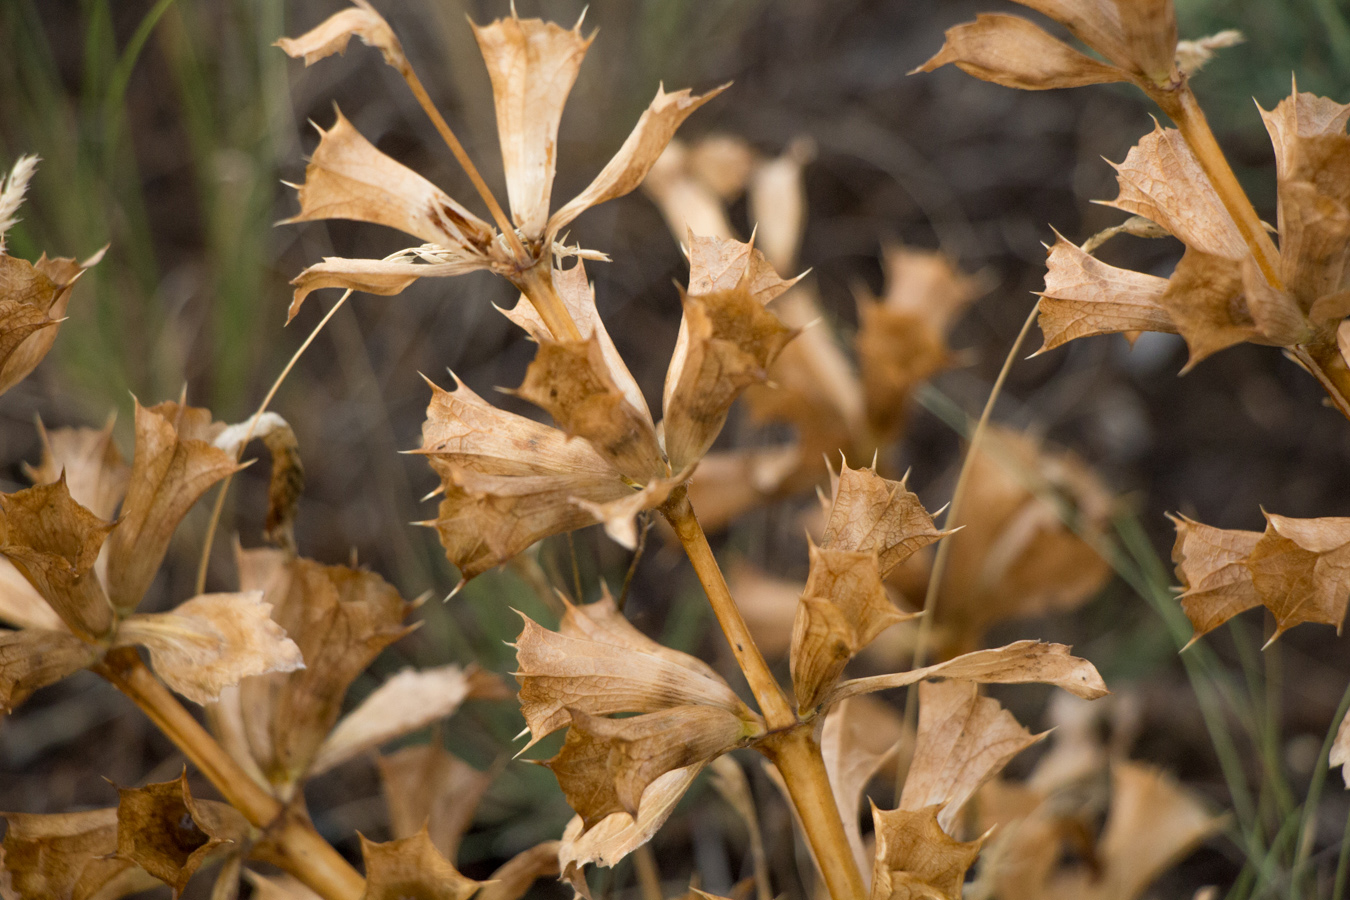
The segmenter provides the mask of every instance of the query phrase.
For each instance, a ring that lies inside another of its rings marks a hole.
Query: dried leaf
[[[27,629],[19,631],[0,631],[0,710],[8,714],[38,689],[59,681],[94,662],[99,656],[99,649],[68,632],[37,629]]]
[[[822,705],[827,705],[857,695],[915,683],[930,678],[956,678],[985,683],[1048,683],[1086,699],[1095,699],[1108,693],[1100,676],[1090,662],[1070,655],[1067,645],[1031,641],[1018,641],[1000,648],[972,652],[941,663],[906,672],[844,681],[835,687]]]
[[[736,717],[751,718],[751,714],[727,684],[710,667],[691,656],[658,645],[632,627],[608,598],[582,607],[568,606],[559,632],[548,631],[522,615],[524,627],[516,643],[521,710],[531,735],[529,746],[569,723],[573,709],[595,717],[627,712],[650,713],[673,707],[695,705],[720,709]]]
[[[799,711],[812,710],[838,679],[848,661],[887,627],[914,617],[900,612],[889,599],[881,581],[875,549],[862,552],[810,546],[810,573],[795,618],[790,660],[795,692]]]
[[[377,759],[392,835],[397,838],[411,837],[425,826],[435,848],[447,859],[455,859],[461,839],[471,826],[479,802],[493,780],[493,772],[481,772],[446,751],[436,743],[408,747]]]
[[[60,631],[67,630],[66,624],[28,580],[7,558],[0,557],[0,620],[21,629],[40,629]]]
[[[366,751],[452,714],[470,695],[471,686],[464,670],[454,664],[421,670],[404,669],[383,683],[356,708],[341,719],[323,742],[310,769],[310,776],[320,774]]]
[[[653,165],[641,185],[643,190],[656,204],[661,211],[668,228],[678,242],[691,233],[730,239],[734,237],[734,231],[727,219],[722,199],[715,189],[691,171],[691,150],[677,139],[672,139]]]
[[[238,696],[252,757],[273,784],[289,784],[304,776],[337,720],[347,688],[383,648],[408,632],[402,623],[410,608],[394,588],[374,573],[341,566],[326,566],[272,549],[238,551],[239,584],[243,590],[263,590],[263,600],[272,605],[272,617],[299,647],[306,668],[247,679],[240,686]]]
[[[1197,160],[1178,131],[1155,124],[1155,130],[1141,139],[1116,168],[1120,191],[1117,199],[1104,204],[1150,219],[1165,228],[1190,248],[1237,262],[1250,254],[1236,226]]]
[[[1170,516],[1178,534],[1172,553],[1178,579],[1184,588],[1179,600],[1194,629],[1193,641],[1243,611],[1258,606],[1262,602],[1245,562],[1262,538],[1261,532],[1218,529],[1179,515]]]
[[[111,900],[155,886],[158,882],[127,860],[113,858],[117,845],[117,809],[109,808],[72,813],[52,814],[4,813],[8,826],[3,845],[3,857],[0,861],[0,895],[7,900]]]
[[[119,504],[126,492],[130,470],[112,439],[112,418],[102,429],[82,428],[61,428],[50,432],[38,421],[39,434],[43,447],[43,458],[37,466],[24,465],[25,474],[35,485],[56,482],[64,471],[70,497],[102,519],[112,520]]]
[[[1214,58],[1218,50],[1232,47],[1245,42],[1246,38],[1241,32],[1233,29],[1227,29],[1196,40],[1179,41],[1176,46],[1176,60],[1178,69],[1188,77],[1196,74]]]
[[[297,314],[303,302],[312,291],[328,288],[341,288],[384,296],[399,294],[419,278],[453,276],[486,268],[490,265],[473,254],[434,249],[428,253],[436,262],[417,263],[404,260],[374,260],[327,257],[320,263],[307,267],[290,283],[296,288],[288,312],[288,323]]]
[[[344,54],[351,38],[356,37],[368,46],[381,50],[387,63],[396,67],[406,63],[399,41],[383,18],[365,0],[353,0],[357,7],[344,10],[331,16],[318,26],[297,38],[282,38],[275,43],[291,58],[303,58],[306,66],[334,54]]]
[[[743,243],[738,240],[689,234],[687,251],[690,267],[688,294],[700,297],[745,286],[758,303],[765,306],[796,284],[799,278],[788,280],[781,278],[765,256],[750,243]]]
[[[1305,622],[1316,622],[1341,628],[1350,598],[1350,518],[1295,519],[1266,513],[1267,528],[1245,562],[1261,602],[1276,616],[1276,638],[1290,627]]]
[[[478,889],[481,883],[465,877],[437,851],[424,827],[415,836],[378,843],[361,836],[361,845],[366,868],[366,889],[362,900],[468,900]]]
[[[892,707],[864,695],[840,702],[830,709],[824,723],[820,741],[821,753],[848,840],[861,871],[866,872],[868,857],[860,828],[861,802],[868,783],[885,767],[893,763],[897,754],[907,743],[912,744],[912,729],[908,729]]]
[[[272,605],[263,601],[262,591],[197,595],[168,613],[130,615],[120,626],[113,646],[142,645],[150,651],[152,669],[173,689],[194,702],[204,705],[218,700],[222,690],[250,676],[294,671],[304,666],[300,649],[271,617]]]
[[[0,253],[0,395],[12,387],[33,371],[53,346],[68,306],[73,285],[83,273],[101,259],[101,252],[81,265],[68,258],[49,259],[44,255],[34,264]]]
[[[594,334],[589,340],[566,342],[542,340],[517,394],[548,412],[558,426],[568,435],[584,438],[624,476],[639,484],[670,474],[659,445],[654,426],[645,407],[638,409],[631,404],[610,374],[602,343]]]
[[[1047,264],[1046,287],[1039,305],[1039,325],[1044,335],[1043,352],[1077,338],[1111,333],[1148,331],[1177,334],[1177,327],[1160,301],[1169,287],[1166,279],[1108,265],[1087,254],[1058,234],[1055,244],[1050,248]]]
[[[676,472],[696,464],[711,446],[723,426],[732,403],[748,385],[766,380],[768,368],[794,334],[758,301],[745,283],[734,289],[699,296],[685,295],[683,329],[689,338],[685,353],[672,358],[666,381],[663,428],[667,453]]]
[[[41,161],[36,155],[29,154],[18,156],[6,177],[0,179],[0,255],[6,252],[5,233],[20,221],[17,216],[30,182],[36,171],[37,163]]]
[[[119,788],[119,805],[117,811],[117,855],[136,864],[171,887],[177,897],[184,889],[188,881],[209,855],[223,845],[241,842],[250,829],[242,814],[226,803],[196,799],[192,795],[184,774],[174,781],[150,784],[140,788]]]
[[[779,658],[788,653],[791,645],[796,612],[802,591],[801,583],[773,576],[742,560],[734,563],[727,573],[727,580],[738,607],[762,653],[769,659]],[[698,512],[700,523],[704,521],[704,509],[694,497],[694,505]]]
[[[944,44],[940,51],[915,71],[930,72],[950,62],[972,76],[1004,86],[1029,90],[1041,90],[1131,80],[1129,74],[1114,66],[1101,63],[1073,49],[1030,22],[1020,17],[996,14],[980,14],[974,22],[955,26],[946,31]]]
[[[884,577],[911,554],[943,537],[945,532],[938,531],[915,494],[907,490],[904,483],[881,478],[873,469],[851,469],[844,463],[836,482],[829,516],[821,541],[822,548],[877,554],[879,574]]]
[[[478,254],[481,258],[494,234],[491,227],[425,179],[373,147],[340,112],[335,110],[336,121],[328,131],[319,130],[321,139],[306,169],[306,182],[298,190],[301,212],[284,223],[338,218],[368,222],[393,228],[445,249]]]
[[[553,286],[583,338],[598,340],[609,375],[631,406],[650,421],[651,413],[638,385],[620,356],[598,313],[593,285],[588,281],[583,260],[579,259],[570,269],[553,269],[551,275]],[[538,343],[553,339],[551,333],[528,298],[522,295],[516,306],[509,310],[502,310],[503,314],[522,328]]]
[[[795,492],[807,453],[796,445],[756,447],[709,453],[701,460],[688,486],[690,502],[697,511],[700,523],[706,532],[719,531],[742,514],[776,497]],[[748,602],[737,592],[738,604]],[[795,341],[784,348],[789,351],[796,345]],[[786,627],[790,634],[790,620]]]
[[[774,268],[786,271],[796,268],[798,251],[805,228],[807,198],[803,169],[815,157],[815,146],[810,138],[798,137],[788,145],[780,156],[755,167],[748,188],[750,217],[755,229],[756,243]],[[710,141],[704,140],[696,153],[707,154]]]
[[[940,806],[936,821],[945,832],[954,833],[954,825],[963,808],[980,786],[1000,772],[1014,756],[1045,737],[1047,733],[1032,735],[993,699],[979,696],[977,684],[967,681],[952,680],[941,683],[925,682],[919,685],[920,710],[917,741],[900,802],[900,809],[913,811]]]
[[[441,477],[444,495],[435,524],[450,560],[455,563],[465,581],[504,562],[544,537],[596,523],[596,518],[573,501],[580,499],[598,504],[623,499],[634,493],[617,470],[586,441],[569,441],[562,431],[492,407],[460,382],[451,393],[433,386],[433,396],[423,428],[423,445],[417,452],[426,456]]]
[[[521,19],[513,15],[483,27],[474,26],[474,32],[491,79],[508,193],[514,222],[527,238],[535,241],[543,236],[548,218],[551,190],[556,168],[557,132],[565,103],[592,39],[580,35],[580,20],[571,31],[537,19]]]
[[[498,868],[484,884],[476,900],[520,900],[538,878],[557,876],[559,872],[559,852],[561,843],[557,841],[545,841],[520,852]]]
[[[573,707],[567,710],[572,723],[561,751],[545,763],[554,773],[572,808],[580,815],[586,828],[593,827],[615,812],[625,812],[636,819],[643,794],[655,780],[673,770],[704,764],[753,736],[744,719],[732,712],[712,706],[679,706],[617,720],[591,715]]]
[[[1329,756],[1329,765],[1332,769],[1338,766],[1342,766],[1342,774],[1348,786],[1350,786],[1350,774],[1345,767],[1350,761],[1350,713],[1346,713],[1339,725]]]
[[[626,812],[614,812],[592,827],[586,828],[581,816],[574,817],[565,829],[559,852],[559,861],[563,877],[586,895],[583,868],[587,863],[610,867],[627,855],[649,841],[670,816],[679,801],[702,769],[702,764],[669,771],[655,780],[644,791],[635,817]]]
[[[101,548],[113,526],[71,499],[64,478],[55,482],[0,496],[0,549],[75,634],[88,638],[104,637],[113,626],[113,610],[94,569]]]
[[[323,900],[320,896],[292,876],[284,874],[273,878],[269,878],[247,869],[245,873],[253,890],[253,900]]]
[[[697,109],[727,88],[727,84],[696,97],[687,89],[668,95],[662,86],[621,147],[586,189],[548,218],[546,233],[550,238],[588,209],[631,192],[640,184],[684,120]]]
[[[232,456],[209,443],[224,426],[214,422],[208,410],[167,402],[148,408],[135,404],[136,445],[131,476],[118,525],[110,539],[107,577],[109,598],[118,610],[129,613],[140,603],[167,551],[169,541],[184,515],[215,482],[240,469]]]
[[[871,894],[872,900],[960,900],[966,873],[977,857],[982,841],[959,843],[942,830],[937,818],[941,805],[915,810],[899,809],[888,811],[877,809],[874,804],[872,810],[876,839],[876,847]]]

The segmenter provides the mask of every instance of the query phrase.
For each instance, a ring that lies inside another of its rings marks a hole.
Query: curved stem
[[[365,882],[358,872],[301,818],[286,816],[283,805],[252,778],[195,719],[145,665],[135,649],[123,648],[110,651],[96,671],[131,699],[249,822],[260,829],[271,830],[268,837],[280,854],[269,854],[269,858],[328,900],[359,900],[365,893]]]
[[[257,423],[302,355],[313,342],[320,332],[353,293],[353,289],[347,289],[335,304],[323,317],[295,352],[272,385],[252,417],[244,438],[239,445],[238,456],[251,439]],[[225,477],[218,490],[206,531],[195,583],[195,593],[200,594],[204,592],[211,551],[226,495],[233,478],[232,474]]]
[[[778,767],[832,900],[861,900],[866,894],[862,878],[847,837],[819,747],[813,736],[811,724],[802,724],[785,731],[770,735],[756,747]]]
[[[798,723],[797,716],[763,657],[732,597],[723,575],[689,500],[686,486],[682,485],[673,492],[661,511],[673,527],[708,597],[714,612],[770,730],[790,728]]]

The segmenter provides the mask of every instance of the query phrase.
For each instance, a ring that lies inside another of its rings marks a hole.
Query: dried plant
[[[375,572],[301,557],[293,529],[305,473],[295,432],[269,406],[288,367],[254,416],[232,426],[182,399],[134,409],[134,449],[128,464],[104,429],[39,429],[44,456],[26,469],[34,486],[0,496],[0,686],[5,711],[81,669],[93,670],[134,701],[222,798],[208,800],[188,777],[118,789],[117,807],[55,814],[6,814],[0,893],[8,899],[111,900],[163,883],[178,897],[207,862],[219,862],[211,897],[233,899],[246,879],[257,898],[518,900],[538,877],[557,876],[589,898],[588,869],[634,857],[651,871],[648,844],[705,769],[748,832],[760,900],[784,886],[767,862],[757,800],[733,751],[756,750],[785,799],[831,900],[1072,897],[1135,900],[1170,866],[1226,824],[1167,772],[1130,759],[1129,698],[1098,712],[1079,703],[1108,693],[1098,669],[1062,644],[1025,640],[987,648],[988,630],[1005,620],[1080,607],[1110,578],[1117,502],[1099,477],[1075,456],[989,420],[1026,329],[1013,344],[978,425],[973,423],[941,525],[889,465],[921,385],[965,358],[950,346],[954,323],[991,285],[936,251],[887,248],[883,297],[860,290],[852,355],[800,267],[809,140],[767,159],[734,138],[675,141],[681,123],[722,91],[658,93],[613,158],[574,200],[551,208],[560,117],[594,34],[512,14],[472,30],[491,79],[508,203],[500,204],[416,75],[392,27],[364,0],[279,47],[308,66],[362,41],[400,74],[479,194],[486,220],[371,144],[340,112],[310,158],[293,223],[342,218],[392,227],[422,242],[383,259],[324,258],[295,277],[290,317],[316,289],[345,290],[322,324],[355,292],[395,296],[418,279],[489,270],[522,294],[506,315],[537,347],[515,395],[546,413],[552,424],[494,406],[456,378],[453,391],[434,385],[417,449],[440,481],[432,526],[463,585],[548,538],[597,524],[640,559],[641,519],[660,514],[694,570],[751,696],[744,699],[716,667],[639,631],[605,586],[595,599],[562,596],[556,628],[525,615],[515,646],[518,692],[471,664],[400,670],[343,715],[350,688],[383,650],[413,630],[413,603]],[[1141,88],[1177,125],[1147,134],[1116,169],[1127,221],[1079,244],[1057,239],[1036,310],[1046,351],[1089,334],[1178,332],[1197,361],[1242,341],[1284,347],[1350,418],[1350,136],[1350,107],[1297,91],[1265,116],[1279,174],[1278,249],[1216,144],[1188,81],[1235,33],[1179,43],[1171,0],[1026,0],[1101,57],[1087,56],[1023,18],[991,14],[952,29],[924,72],[951,63],[984,80],[1029,90],[1123,81]],[[1267,516],[1265,532],[1218,529],[1178,515],[1174,558],[1195,640],[1249,608],[1266,607],[1279,634],[1303,621],[1341,626],[1350,596],[1350,519]],[[658,205],[689,260],[679,328],[656,417],[601,318],[584,263],[608,261],[605,252],[568,245],[564,230],[584,212],[641,186]],[[547,766],[575,814],[561,835],[522,850],[482,882],[459,872],[458,849],[493,778],[443,749],[438,726],[469,700],[514,699],[526,724],[520,754],[565,731]],[[236,548],[238,590],[190,595],[166,612],[142,612],[183,517],[212,486],[228,482],[254,437],[272,458],[264,547]],[[0,392],[27,376],[52,346],[77,278],[99,260],[14,260],[4,247],[37,160],[24,156],[0,186]],[[809,527],[804,584],[738,564],[729,583],[703,529],[815,488],[824,511]],[[317,832],[306,808],[306,783],[359,757],[376,760],[391,840],[360,839],[362,874]],[[1186,248],[1169,279],[1106,265],[1092,253],[1119,233],[1179,239]],[[1055,735],[1030,733],[982,685],[1050,684]],[[714,450],[741,396],[752,421],[791,426],[792,442]],[[890,627],[914,621],[902,665],[893,645],[850,670]],[[894,780],[894,809],[870,803],[871,833],[862,828],[862,800],[879,774]],[[1350,714],[1343,711],[1322,763],[1350,765]],[[726,208],[745,194],[758,229],[747,242],[734,234]],[[1046,751],[1024,779],[1003,774],[1016,755],[1044,741]],[[1305,814],[1291,883],[1300,889],[1311,843]],[[909,687],[907,716],[870,695]],[[430,725],[433,742],[380,749]],[[204,707],[204,726],[177,697]],[[769,663],[785,656],[788,685]]]

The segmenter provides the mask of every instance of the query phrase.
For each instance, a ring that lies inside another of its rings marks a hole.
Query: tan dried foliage
[[[124,613],[133,611],[141,601],[165,555],[172,536],[182,518],[202,494],[216,482],[241,468],[232,456],[210,443],[225,426],[213,421],[209,410],[168,402],[147,408],[137,402],[135,412],[136,441],[131,476],[118,523],[108,542],[108,594],[115,608]]]
[[[51,814],[4,813],[7,827],[0,864],[0,896],[8,900],[30,900],[36,898],[55,900],[112,900],[154,887],[159,882],[132,862],[115,856],[118,846],[118,809],[108,808],[71,813]]]
[[[1128,335],[1142,331],[1177,333],[1177,327],[1161,302],[1168,285],[1167,279],[1109,265],[1101,262],[1056,233],[1056,242],[1049,250],[1045,288],[1039,307],[1038,323],[1044,336],[1041,352],[1057,347],[1076,338],[1121,332]]]
[[[884,577],[913,553],[943,537],[947,533],[939,531],[915,494],[907,490],[904,481],[893,481],[880,476],[872,469],[851,469],[844,463],[834,485],[833,498],[821,542],[823,548],[876,554],[879,574]]]
[[[636,189],[684,119],[723,88],[696,97],[687,90],[657,94],[617,153],[584,191],[550,216],[549,210],[556,165],[557,130],[565,103],[590,42],[576,27],[570,30],[536,19],[522,19],[513,15],[473,29],[491,79],[511,212],[529,259],[518,259],[494,229],[419,176],[375,149],[342,118],[323,137],[300,191],[301,213],[291,222],[330,218],[351,218],[396,227],[427,242],[382,260],[327,259],[298,275],[290,315],[294,316],[308,292],[335,286],[387,295],[398,293],[422,276],[449,276],[486,268],[509,277],[548,258],[557,233],[585,210]],[[339,13],[302,37],[278,42],[289,55],[311,62],[344,49],[353,35],[382,51],[386,61],[417,89],[421,89],[391,29],[366,2],[358,2],[358,8]]]
[[[0,620],[17,628],[31,628],[60,631],[68,629],[61,618],[42,596],[8,558],[0,557]]]
[[[379,843],[361,836],[361,845],[366,871],[366,889],[361,900],[468,900],[482,884],[461,874],[434,846],[425,828],[413,836]]]
[[[979,854],[982,841],[958,842],[943,831],[936,818],[942,806],[935,805],[915,810],[898,809],[887,811],[872,807],[876,844],[870,900],[960,900],[966,873]]]
[[[491,877],[484,883],[476,900],[516,900],[525,895],[536,879],[557,876],[560,870],[559,859],[560,841],[552,840],[542,842],[518,853],[492,873]]]
[[[521,711],[532,736],[527,747],[570,723],[572,710],[598,717],[620,713],[649,713],[680,706],[703,706],[720,709],[743,719],[753,716],[721,677],[705,663],[692,656],[662,646],[632,627],[607,595],[599,601],[581,606],[568,605],[557,632],[551,631],[523,616],[524,627],[516,642]]]
[[[126,492],[130,475],[130,469],[112,439],[113,422],[111,418],[102,429],[84,428],[64,428],[48,431],[39,420],[38,426],[42,449],[42,459],[37,466],[24,465],[25,475],[35,484],[55,483],[64,472],[67,488],[72,499],[103,519],[111,521]]]
[[[228,804],[194,798],[188,786],[185,772],[175,781],[150,784],[140,788],[119,788],[119,805],[117,811],[117,856],[136,864],[172,888],[175,896],[181,894],[191,877],[209,856],[224,845],[243,842],[250,826],[240,813]]]
[[[91,639],[106,636],[113,626],[114,618],[110,601],[94,569],[101,549],[114,525],[98,517],[72,499],[63,478],[55,482],[0,496],[0,549],[76,635]]]
[[[5,254],[0,246],[0,393],[4,393],[32,372],[53,346],[68,306],[73,285],[85,271],[99,261],[101,253],[81,264],[69,258],[48,259],[45,254],[34,264]]]
[[[1295,519],[1266,513],[1266,532],[1215,529],[1181,516],[1172,517],[1178,533],[1172,556],[1182,586],[1181,603],[1198,637],[1245,610],[1261,604],[1271,611],[1277,623],[1273,640],[1289,628],[1307,621],[1342,627],[1350,597],[1350,518]]]
[[[433,396],[423,428],[423,445],[417,452],[425,455],[441,478],[444,495],[434,522],[448,556],[466,581],[501,564],[544,537],[596,523],[596,517],[573,501],[579,499],[601,504],[628,498],[633,492],[616,469],[585,440],[569,440],[564,432],[493,407],[460,382],[451,393],[432,385]]]
[[[389,584],[373,573],[343,566],[326,566],[276,550],[260,549],[238,551],[240,587],[247,591],[262,591],[264,600],[272,605],[272,617],[298,646],[306,667],[297,671],[279,672],[245,680],[229,701],[242,734],[235,735],[233,743],[246,751],[272,784],[290,784],[306,776],[337,721],[348,687],[382,649],[409,631],[402,623],[410,607]]]
[[[69,632],[30,628],[17,631],[0,631],[0,711],[8,713],[22,703],[37,689],[59,681],[94,662],[99,656],[98,649]]]
[[[570,805],[582,819],[585,828],[594,827],[616,811],[636,818],[645,792],[659,777],[673,770],[702,765],[742,743],[748,736],[745,720],[724,709],[706,706],[679,706],[621,719],[591,716],[578,709],[568,709],[571,725],[561,751],[545,763],[553,771]]]
[[[189,699],[203,705],[218,700],[222,691],[247,677],[296,671],[304,666],[300,649],[271,617],[272,605],[263,601],[261,590],[235,593],[205,594],[192,598],[168,613],[132,615],[120,625],[114,645],[140,644],[150,651],[152,667],[168,686]]]
[[[1017,0],[1023,4],[1061,23],[1079,40],[1105,57],[1113,65],[1105,65],[1081,54],[1023,18],[1000,15],[980,15],[975,22],[948,29],[942,50],[920,68],[924,72],[951,62],[975,77],[1007,86],[1031,90],[1076,86],[1111,81],[1124,81],[1165,86],[1181,78],[1175,65],[1177,30],[1172,0]]]
[[[1047,734],[1033,735],[994,699],[979,696],[978,687],[974,682],[950,680],[941,683],[925,682],[919,685],[919,714],[918,737],[900,801],[900,809],[915,811],[938,806],[937,823],[945,831],[951,834],[964,806],[984,783],[999,773],[1015,755],[1044,738]]]
[[[481,799],[493,780],[493,772],[481,772],[446,751],[436,743],[407,747],[377,759],[392,836],[399,838],[411,837],[424,827],[437,851],[447,859],[455,859],[460,841],[471,825]]]

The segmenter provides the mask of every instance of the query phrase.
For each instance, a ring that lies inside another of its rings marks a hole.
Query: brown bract
[[[250,828],[241,813],[225,803],[195,799],[192,795],[184,774],[174,781],[150,784],[140,788],[119,788],[119,805],[117,811],[117,856],[134,863],[171,887],[175,897],[182,893],[189,879],[211,854],[224,845],[243,842]]]
[[[1114,81],[1132,81],[1143,86],[1168,87],[1182,78],[1174,63],[1177,41],[1177,28],[1171,0],[1020,0],[1017,1],[1061,23],[1079,40],[1108,59],[1109,66],[1079,52],[1023,18],[1003,15],[980,15],[975,22],[949,28],[941,51],[915,71],[930,71],[951,62],[972,76],[1010,87],[1032,90],[1077,86]]]
[[[221,479],[242,468],[232,456],[211,443],[226,426],[213,420],[209,410],[168,402],[146,408],[137,402],[135,412],[136,441],[131,472],[117,527],[108,541],[107,595],[118,612],[129,613],[141,602],[167,551],[170,539],[182,518],[206,490]]]
[[[558,232],[588,208],[628,193],[638,186],[684,119],[723,88],[696,97],[686,90],[671,94],[659,91],[621,148],[585,190],[550,216],[551,191],[556,169],[557,132],[563,109],[591,39],[580,35],[580,22],[571,30],[538,20],[513,16],[473,28],[492,82],[510,206],[518,237],[530,258],[518,259],[498,231],[414,173],[374,148],[339,113],[337,125],[323,134],[300,191],[301,214],[290,221],[348,218],[395,227],[426,242],[383,260],[329,259],[304,271],[294,282],[296,290],[290,313],[293,317],[307,293],[318,288],[341,287],[387,295],[399,293],[419,277],[454,275],[486,268],[510,278],[548,258]],[[278,42],[289,55],[311,62],[344,49],[353,35],[380,49],[388,62],[420,89],[394,34],[368,3],[361,2],[359,8],[338,13],[302,37]]]
[[[395,838],[411,837],[425,827],[436,849],[447,859],[455,859],[460,841],[471,825],[481,799],[493,780],[493,772],[481,772],[446,751],[438,743],[407,747],[377,759],[391,832]]]
[[[479,888],[481,883],[463,876],[433,845],[427,832],[425,828],[410,837],[378,843],[361,836],[361,844],[366,870],[366,889],[361,900],[468,900]]]
[[[29,628],[17,631],[0,631],[0,711],[9,713],[38,689],[61,680],[93,663],[99,656],[98,649],[69,632]]]
[[[862,696],[842,701],[831,708],[824,722],[820,740],[821,753],[848,841],[861,871],[868,871],[868,855],[860,829],[861,803],[868,783],[894,763],[898,753],[906,755],[913,750],[913,728],[907,727],[893,707],[873,698]]]
[[[69,258],[48,259],[45,254],[35,264],[7,255],[0,248],[0,393],[4,393],[29,374],[46,355],[54,344],[61,323],[64,319],[73,285],[85,271],[100,260],[102,252],[81,264]]]
[[[108,808],[71,813],[53,814],[4,813],[7,826],[0,863],[0,895],[7,900],[28,900],[32,898],[59,900],[111,900],[151,888],[159,882],[129,860],[115,857],[118,846],[118,809]]]
[[[1345,132],[1350,107],[1297,91],[1263,116],[1276,151],[1278,182],[1279,286],[1266,279],[1221,200],[1179,132],[1157,126],[1116,166],[1121,193],[1108,204],[1151,221],[1186,244],[1186,252],[1168,281],[1102,264],[1060,237],[1051,249],[1040,317],[1046,350],[1078,337],[1113,332],[1159,331],[1181,333],[1191,351],[1187,369],[1215,351],[1242,342],[1289,347],[1305,344],[1337,324],[1350,310],[1350,190],[1345,187],[1350,171],[1350,139]]]
[[[70,497],[104,520],[112,520],[128,486],[131,471],[112,439],[113,422],[111,418],[102,429],[84,428],[63,428],[50,431],[39,421],[38,428],[43,451],[41,461],[35,466],[24,464],[25,475],[35,484],[55,483],[64,474]]]
[[[1181,516],[1172,517],[1178,532],[1172,556],[1183,588],[1180,600],[1198,638],[1242,611],[1263,604],[1277,620],[1273,640],[1292,626],[1308,621],[1342,627],[1350,595],[1350,518],[1295,519],[1266,513],[1266,532],[1215,529]]]
[[[225,746],[238,760],[256,768],[272,784],[282,790],[307,776],[322,754],[331,766],[346,758],[347,751],[383,737],[379,721],[358,726],[337,746],[326,744],[338,719],[348,687],[382,649],[409,631],[402,623],[411,606],[377,574],[342,566],[326,566],[273,549],[238,551],[240,586],[246,591],[261,591],[276,624],[296,642],[305,668],[248,678],[223,698],[213,720]]]
[[[978,856],[982,840],[962,843],[952,838],[939,826],[937,818],[941,804],[915,810],[900,809],[885,811],[873,805],[872,812],[876,838],[876,848],[872,879],[871,900],[960,900],[966,873]]]
[[[1013,757],[1049,734],[1032,735],[992,698],[980,697],[976,683],[952,679],[941,683],[925,682],[919,685],[919,720],[917,741],[900,800],[900,809],[914,811],[938,807],[937,823],[945,831],[951,834],[963,808],[983,783],[999,773]]]

